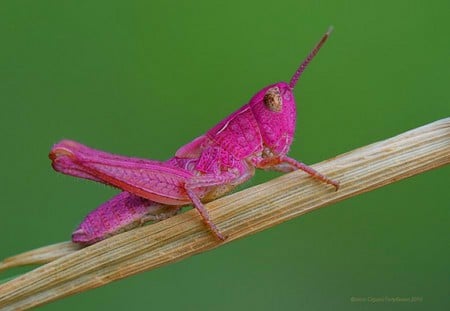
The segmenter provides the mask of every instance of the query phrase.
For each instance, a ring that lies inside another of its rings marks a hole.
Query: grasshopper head
[[[257,121],[262,138],[264,146],[270,149],[273,154],[286,154],[292,141],[295,132],[296,112],[296,106],[292,91],[288,84],[284,82],[279,82],[263,89],[254,96],[250,102],[253,113]]]
[[[293,91],[302,73],[317,53],[328,37],[332,29],[330,28],[298,68],[291,79],[289,83],[281,82],[271,85],[261,90],[251,99],[250,104],[255,117],[258,123],[262,137],[264,146],[267,151],[275,156],[279,155],[283,155],[287,153],[292,142],[295,130],[296,114],[296,106]]]

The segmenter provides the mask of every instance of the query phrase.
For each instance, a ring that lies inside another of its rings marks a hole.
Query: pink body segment
[[[119,156],[93,149],[73,141],[64,140],[55,145],[50,152],[53,168],[62,173],[111,185],[124,191],[101,205],[88,215],[73,234],[73,242],[91,244],[109,236],[139,225],[148,220],[160,220],[176,214],[182,206],[191,204],[196,208],[211,231],[222,241],[226,238],[212,221],[203,203],[221,196],[252,177],[256,168],[287,172],[299,169],[304,171],[313,177],[338,189],[339,184],[304,164],[287,156],[294,135],[296,122],[296,107],[293,90],[301,74],[329,36],[328,31],[297,70],[289,83],[281,82],[267,86],[254,95],[249,102],[198,138],[178,149],[174,157],[165,162]]]
[[[91,244],[104,239],[108,237],[141,225],[147,221],[157,221],[165,219],[174,215],[180,210],[180,207],[160,204],[147,199],[142,198],[131,193],[124,191],[104,203],[88,214],[78,228],[73,232],[72,237],[74,243]]]

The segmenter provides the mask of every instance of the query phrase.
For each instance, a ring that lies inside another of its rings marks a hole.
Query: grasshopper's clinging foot
[[[335,187],[335,191],[337,191],[338,190],[340,185],[338,181],[333,180],[322,174],[311,167],[305,164],[294,159],[290,158],[286,156],[282,159],[286,162],[300,170],[304,171],[312,177],[324,183],[329,184]]]

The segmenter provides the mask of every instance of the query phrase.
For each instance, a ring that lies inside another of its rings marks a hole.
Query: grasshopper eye
[[[280,94],[280,91],[278,87],[273,87],[269,89],[268,90],[264,96],[263,100],[264,104],[270,111],[277,112],[281,112],[283,104],[282,102],[282,98]]]

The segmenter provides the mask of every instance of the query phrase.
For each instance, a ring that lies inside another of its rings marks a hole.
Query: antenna
[[[328,30],[307,57],[298,68],[297,70],[292,77],[289,83],[289,88],[293,89],[298,81],[301,75],[308,65],[312,60],[318,52],[322,46],[328,38],[334,28],[331,25]]]

